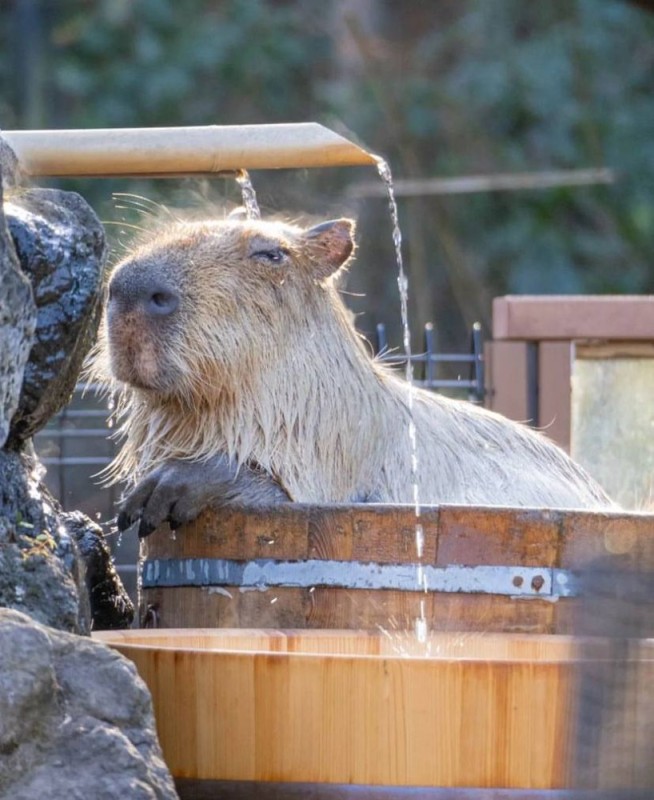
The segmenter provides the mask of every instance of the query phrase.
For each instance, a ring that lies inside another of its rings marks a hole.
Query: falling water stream
[[[389,209],[392,223],[392,234],[398,270],[398,285],[400,297],[403,335],[403,343],[406,359],[406,378],[408,385],[409,434],[411,451],[411,476],[413,500],[416,521],[415,528],[415,541],[417,560],[417,582],[426,596],[427,586],[423,563],[424,543],[424,532],[421,520],[421,511],[419,495],[417,438],[414,417],[414,400],[415,388],[413,380],[413,369],[408,312],[408,281],[404,268],[402,250],[402,237],[399,225],[398,209],[394,192],[392,174],[388,163],[380,157],[376,157],[376,163],[379,174],[387,189]],[[428,628],[425,610],[425,596],[420,599],[420,612],[415,621],[415,631],[419,642],[427,643]]]
[[[414,396],[415,392],[408,312],[408,281],[404,268],[402,250],[402,237],[399,224],[398,209],[394,193],[392,174],[388,163],[380,157],[376,157],[377,170],[387,189],[389,209],[392,223],[392,234],[398,271],[398,285],[400,297],[403,335],[403,345],[406,357],[406,378],[408,385],[409,434],[411,453],[411,477],[413,502],[415,513],[415,543],[417,559],[417,582],[426,597],[427,585],[423,562],[424,544],[424,532],[421,520],[421,511],[419,495],[417,438],[414,417]],[[248,172],[242,169],[236,174],[236,180],[241,189],[243,203],[248,219],[261,219],[255,191]],[[420,599],[419,614],[415,621],[415,631],[417,639],[422,643],[427,643],[428,627],[425,610],[425,596]]]
[[[257,200],[256,193],[249,174],[246,170],[242,169],[237,172],[235,179],[241,190],[243,204],[248,219],[260,219],[261,215]]]

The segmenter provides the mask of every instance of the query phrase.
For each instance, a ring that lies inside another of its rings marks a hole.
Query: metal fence
[[[420,387],[438,391],[466,392],[470,401],[480,404],[484,401],[485,385],[482,330],[480,323],[474,323],[471,330],[469,353],[442,353],[437,350],[437,334],[432,322],[424,325],[424,351],[411,355],[411,361],[414,368],[414,384]],[[406,355],[391,352],[388,347],[384,322],[376,325],[376,346],[378,359],[385,363],[396,365],[406,365]],[[455,367],[455,377],[443,375],[444,367]],[[461,370],[467,371],[467,377],[463,377]]]

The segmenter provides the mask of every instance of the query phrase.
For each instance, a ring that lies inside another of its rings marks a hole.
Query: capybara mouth
[[[162,359],[160,343],[155,342],[152,336],[148,334],[142,325],[135,324],[135,320],[126,320],[120,324],[110,324],[109,329],[109,346],[111,370],[114,378],[118,381],[139,389],[158,391],[166,391],[170,381],[166,379],[166,369]]]

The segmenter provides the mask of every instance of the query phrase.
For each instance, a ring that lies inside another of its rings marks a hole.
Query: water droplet
[[[422,559],[424,551],[424,530],[422,525],[419,522],[416,526],[416,550],[418,559]]]
[[[415,620],[415,631],[416,637],[420,643],[425,644],[428,638],[428,630],[427,623],[426,619],[422,616],[421,616]]]
[[[239,185],[241,190],[243,204],[248,219],[260,219],[261,215],[257,200],[256,193],[250,178],[249,173],[245,170],[239,170],[236,176],[236,181]]]

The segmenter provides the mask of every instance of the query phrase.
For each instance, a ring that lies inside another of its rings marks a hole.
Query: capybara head
[[[116,267],[110,281],[105,319],[104,344],[112,377],[119,382],[164,397],[193,397],[217,392],[239,380],[239,376],[253,369],[257,360],[271,355],[287,333],[309,323],[321,296],[330,291],[332,276],[348,262],[354,250],[354,223],[347,219],[332,220],[308,229],[277,222],[228,218],[224,220],[174,224],[150,242],[139,246]]]

